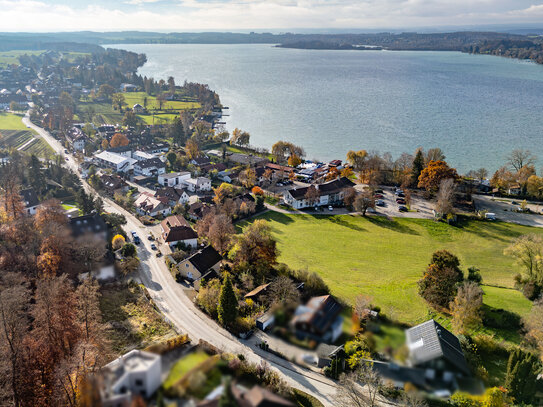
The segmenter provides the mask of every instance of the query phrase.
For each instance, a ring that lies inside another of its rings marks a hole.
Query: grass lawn
[[[155,96],[151,96],[144,92],[126,92],[122,93],[128,106],[131,108],[136,103],[140,104],[144,107],[144,97],[147,97],[146,107],[149,111],[154,110],[159,110],[159,104]],[[182,100],[178,101],[166,101],[163,103],[162,110],[181,110],[196,109],[202,107],[195,99],[186,97]]]
[[[528,233],[543,233],[542,229],[498,222],[465,221],[457,227],[428,220],[400,218],[388,219],[381,217],[310,215],[292,215],[268,212],[259,217],[269,221],[280,251],[279,260],[294,268],[306,268],[321,275],[334,294],[350,302],[359,294],[372,295],[374,304],[380,306],[383,312],[395,320],[411,324],[422,322],[430,315],[428,308],[417,292],[417,282],[421,277],[434,250],[446,249],[457,255],[464,270],[473,265],[480,269],[485,284],[512,288],[513,276],[519,269],[512,259],[502,254],[504,249],[515,237]],[[485,304],[506,309],[524,315],[530,310],[530,302],[515,290],[485,287]]]
[[[0,111],[0,130],[23,130],[31,132],[34,132],[29,129],[22,123],[22,119],[23,115],[8,112]]]
[[[167,378],[163,384],[164,389],[168,389],[175,385],[185,374],[195,367],[209,358],[209,356],[204,352],[200,351],[191,353],[177,361],[172,368],[169,373]]]

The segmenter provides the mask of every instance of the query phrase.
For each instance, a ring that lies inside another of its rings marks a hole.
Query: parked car
[[[376,213],[378,212],[374,209],[376,208],[371,207],[370,206],[367,210],[368,213]]]
[[[281,187],[285,185],[281,182],[279,182],[275,185],[278,186],[280,186]]]
[[[379,199],[385,198],[383,197],[385,196],[379,193],[375,193],[374,196],[374,198]]]
[[[399,199],[396,199],[396,201],[398,204],[405,205],[406,203],[405,199],[401,198],[397,198]]]
[[[377,199],[379,200],[376,200],[375,204],[378,206],[384,207],[385,205],[385,201],[381,199]]]
[[[404,198],[405,196],[406,195],[402,192],[401,192],[396,195],[399,197],[400,197]]]
[[[151,240],[155,240],[154,236],[151,234],[148,235],[148,240],[153,241]]]
[[[153,250],[157,250],[157,246],[153,243],[151,245],[151,249]]]
[[[137,245],[140,243],[140,239],[136,232],[134,231],[132,231],[131,234],[133,238],[134,243]]]
[[[397,195],[405,193],[404,192],[403,190],[399,189],[395,191],[396,196]]]
[[[490,213],[490,212],[485,214],[485,219],[494,221],[495,220],[497,219],[495,213]]]
[[[408,210],[406,206],[401,205],[398,207],[398,211],[401,212],[408,212]]]
[[[69,153],[67,149],[64,149],[64,153],[67,154]]]
[[[511,204],[514,205],[521,205],[519,203],[515,201],[511,201]]]
[[[162,256],[162,252],[158,251],[156,253],[156,257],[161,257]]]
[[[382,194],[385,192],[381,189],[376,189],[374,192],[374,193]]]
[[[332,206],[328,206],[328,210],[331,211],[333,211],[333,207]]]

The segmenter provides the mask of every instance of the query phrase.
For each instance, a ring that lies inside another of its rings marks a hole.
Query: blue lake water
[[[227,125],[228,130],[238,127],[251,133],[251,144],[269,148],[276,141],[282,139],[304,146],[308,158],[343,159],[350,148],[391,152],[395,158],[402,152],[412,152],[418,147],[443,149],[450,164],[462,171],[483,167],[494,170],[502,164],[506,155],[514,148],[529,148],[540,158],[538,165],[543,164],[543,66],[527,62],[492,56],[472,55],[452,52],[342,51],[282,49],[267,45],[115,45],[115,47],[145,53],[148,60],[138,73],[158,79],[174,76],[178,84],[185,80],[206,83],[220,95],[222,103],[229,107]]]

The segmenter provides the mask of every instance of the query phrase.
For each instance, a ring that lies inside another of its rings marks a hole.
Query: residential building
[[[210,162],[209,158],[205,157],[198,157],[191,159],[189,163],[196,166],[200,166],[210,164]]]
[[[210,206],[205,204],[201,202],[196,202],[189,205],[188,215],[191,220],[196,221],[202,219],[206,214],[212,210]]]
[[[25,205],[25,211],[28,215],[32,215],[36,214],[39,204],[38,196],[33,188],[25,189],[18,191]]]
[[[168,204],[167,200],[153,196],[151,193],[146,192],[142,192],[135,201],[134,205],[138,214],[143,215],[154,217],[159,215],[166,216],[171,214],[171,208]]]
[[[132,109],[134,113],[139,114],[140,114],[144,113],[145,109],[144,108],[141,104],[137,103],[135,104],[134,104]]]
[[[122,146],[112,147],[108,148],[106,151],[114,153],[130,158],[136,158],[132,156],[132,147],[128,145],[124,146]]]
[[[199,177],[195,178],[190,178],[183,180],[183,182],[187,187],[188,190],[192,192],[200,192],[211,191],[212,187],[211,186],[211,180],[208,178],[202,177]]]
[[[100,391],[102,400],[103,407],[130,407],[133,397],[140,396],[147,398],[152,396],[161,384],[161,356],[156,354],[140,350],[133,350],[107,364],[101,371],[104,379],[104,383]]]
[[[176,172],[160,174],[157,180],[160,185],[173,187],[177,185],[184,185],[184,181],[191,178],[190,172]]]
[[[116,193],[123,193],[128,191],[129,187],[127,183],[120,176],[116,175],[102,174],[100,177],[104,190],[109,194],[113,196]]]
[[[138,88],[137,86],[129,83],[122,83],[120,86],[120,90],[124,92],[136,92]]]
[[[144,145],[140,147],[140,150],[143,151],[154,154],[165,153],[169,152],[169,145],[166,143],[153,143],[145,145]]]
[[[134,164],[138,161],[131,158],[123,156],[123,155],[107,151],[103,151],[94,155],[94,162],[99,166],[112,169],[117,172],[127,172],[133,169]]]
[[[132,158],[133,158],[139,161],[146,160],[157,158],[153,153],[137,150],[132,154]]]
[[[230,383],[230,390],[237,406],[242,407],[295,407],[294,403],[260,386],[253,386],[250,390],[236,383]],[[224,391],[224,386],[221,385],[207,396],[206,399],[197,404],[197,407],[219,407],[219,399]]]
[[[65,136],[73,151],[84,151],[87,139],[86,135],[84,134],[80,128],[76,127],[72,127],[71,129],[66,132]]]
[[[182,277],[188,280],[193,281],[199,280],[211,270],[217,272],[219,271],[222,259],[221,255],[211,246],[207,246],[186,259],[180,262],[177,267],[179,272]]]
[[[290,323],[298,338],[303,339],[308,338],[320,342],[325,342],[329,343],[334,342],[338,339],[342,332],[343,317],[340,314],[343,308],[335,298],[329,295],[314,297],[309,300],[307,304],[298,306],[294,316]]]
[[[182,216],[175,215],[168,217],[161,222],[162,236],[163,240],[172,248],[180,243],[188,247],[195,248],[197,247],[198,234],[194,231],[190,225]]]
[[[178,204],[184,205],[190,201],[190,197],[184,189],[178,188],[168,187],[164,187],[156,191],[154,196],[160,199],[166,199],[169,205],[173,207]]]
[[[89,172],[92,165],[93,167],[94,163],[91,161],[85,161],[81,163],[78,169],[81,174],[81,177],[84,179],[88,178]]]
[[[153,176],[157,176],[157,175],[165,173],[166,167],[165,163],[158,158],[154,157],[151,159],[141,160],[136,162],[133,167],[134,169],[134,175]]]
[[[350,188],[354,187],[355,184],[346,177],[342,177],[322,184],[315,184],[310,186],[299,188],[295,188],[285,191],[283,195],[283,199],[286,204],[296,209],[301,209],[316,206],[333,205],[343,203],[345,192]],[[307,199],[307,193],[310,187],[315,187],[319,195],[315,202],[313,202]]]
[[[230,153],[227,157],[228,160],[235,163],[243,165],[254,166],[260,166],[264,165],[270,161],[266,158],[258,156],[244,154],[236,153]]]
[[[99,239],[103,239],[105,241],[107,238],[107,225],[99,214],[95,213],[89,214],[71,218],[69,222],[73,237],[77,238],[84,235],[92,235]]]
[[[296,169],[292,167],[279,165],[280,164],[269,163],[265,164],[265,169],[267,169],[271,170],[273,174],[272,177],[273,180],[278,180],[280,181],[291,176],[292,173],[296,174]]]

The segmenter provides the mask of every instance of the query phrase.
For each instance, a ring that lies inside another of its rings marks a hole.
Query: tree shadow
[[[321,217],[339,226],[340,226],[353,230],[360,232],[366,232],[367,230],[359,226],[352,223],[346,221],[347,217],[352,217],[352,215],[319,215],[319,217]]]
[[[400,233],[414,235],[421,235],[417,231],[411,228],[406,225],[399,223],[397,220],[388,218],[383,216],[367,216],[368,221],[376,226],[384,228]]]

